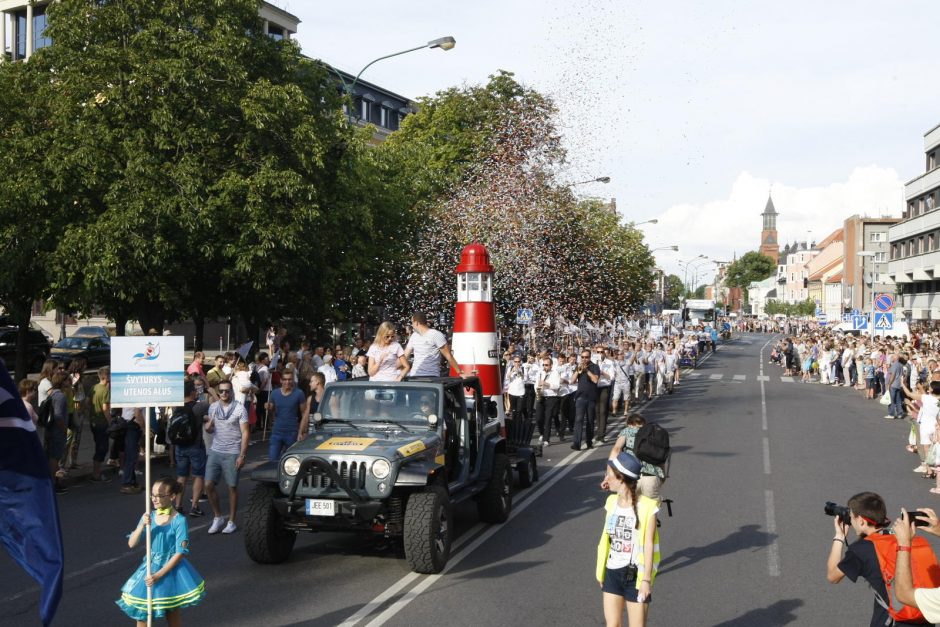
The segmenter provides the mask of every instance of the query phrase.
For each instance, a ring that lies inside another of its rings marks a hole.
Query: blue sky
[[[579,187],[578,192],[617,199],[618,208],[629,221],[659,217],[659,224],[644,227],[650,245],[678,244],[681,252],[658,255],[661,265],[673,270],[677,260],[704,254],[720,260],[756,248],[767,191],[772,188],[779,213],[780,239],[823,238],[851,214],[898,214],[902,203],[902,183],[924,172],[923,134],[940,122],[940,54],[933,26],[940,22],[940,4],[934,0],[908,0],[902,3],[844,0],[776,3],[717,0],[705,2],[560,1],[529,2],[480,0],[470,3],[416,1],[396,4],[366,0],[346,5],[298,0],[274,2],[303,19],[297,37],[306,53],[354,73],[376,57],[446,35],[455,36],[458,45],[452,51],[424,50],[381,62],[370,68],[363,77],[411,98],[456,85],[482,82],[499,68],[515,72],[518,80],[555,98],[571,161],[563,176],[573,181],[609,174],[611,184]]]

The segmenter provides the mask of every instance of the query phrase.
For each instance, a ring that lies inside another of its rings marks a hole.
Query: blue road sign
[[[893,319],[894,315],[893,313],[875,312],[874,317],[874,329],[880,331],[889,331],[893,330]]]
[[[888,313],[893,310],[895,303],[894,298],[889,294],[883,293],[877,295],[873,302],[874,308],[877,312]]]
[[[861,315],[861,311],[858,309],[852,309],[851,314],[853,316],[857,316]]]
[[[853,315],[851,318],[853,329],[859,331],[867,330],[868,326],[868,317],[865,315]]]
[[[531,323],[533,318],[533,310],[526,308],[521,308],[517,310],[516,324],[523,325],[527,325]]]
[[[847,323],[851,323],[852,321],[853,315],[847,313],[842,315],[842,322]]]

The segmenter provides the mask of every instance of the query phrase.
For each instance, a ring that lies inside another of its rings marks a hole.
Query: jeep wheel
[[[516,468],[518,475],[518,484],[520,488],[528,488],[539,478],[538,471],[537,462],[534,456],[529,456],[528,458],[517,463]]]
[[[506,455],[501,453],[495,455],[490,479],[486,487],[480,494],[477,502],[478,512],[481,520],[490,523],[498,523],[505,522],[511,512],[512,497],[511,493],[512,477],[512,470]]]
[[[404,516],[403,540],[406,558],[412,570],[417,573],[434,574],[441,572],[445,566],[449,557],[452,535],[450,502],[444,488],[437,486],[432,486],[425,491],[412,493],[408,499]]]
[[[285,529],[280,516],[274,506],[273,501],[280,493],[275,485],[266,483],[258,483],[250,494],[244,527],[244,538],[246,551],[250,559],[258,563],[269,564],[281,563],[289,557],[296,540],[296,532]]]

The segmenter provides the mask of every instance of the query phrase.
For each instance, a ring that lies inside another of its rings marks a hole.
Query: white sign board
[[[184,358],[184,338],[180,336],[135,336],[133,337],[111,337],[111,407],[183,406]]]

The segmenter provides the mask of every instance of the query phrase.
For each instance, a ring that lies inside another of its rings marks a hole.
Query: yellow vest
[[[655,515],[658,510],[658,504],[656,500],[638,494],[637,509],[639,520],[638,536],[640,540],[635,558],[635,562],[638,568],[638,573],[635,586],[639,589],[641,580],[649,578],[651,587],[656,576],[660,559],[659,532],[655,527],[653,538],[653,562],[651,571],[648,575],[645,566],[645,553],[643,545],[649,524],[657,525]],[[607,532],[606,520],[616,508],[618,496],[611,493],[605,504],[605,523],[597,549],[596,578],[598,582],[603,583],[606,571],[606,564],[610,547],[610,537]]]

